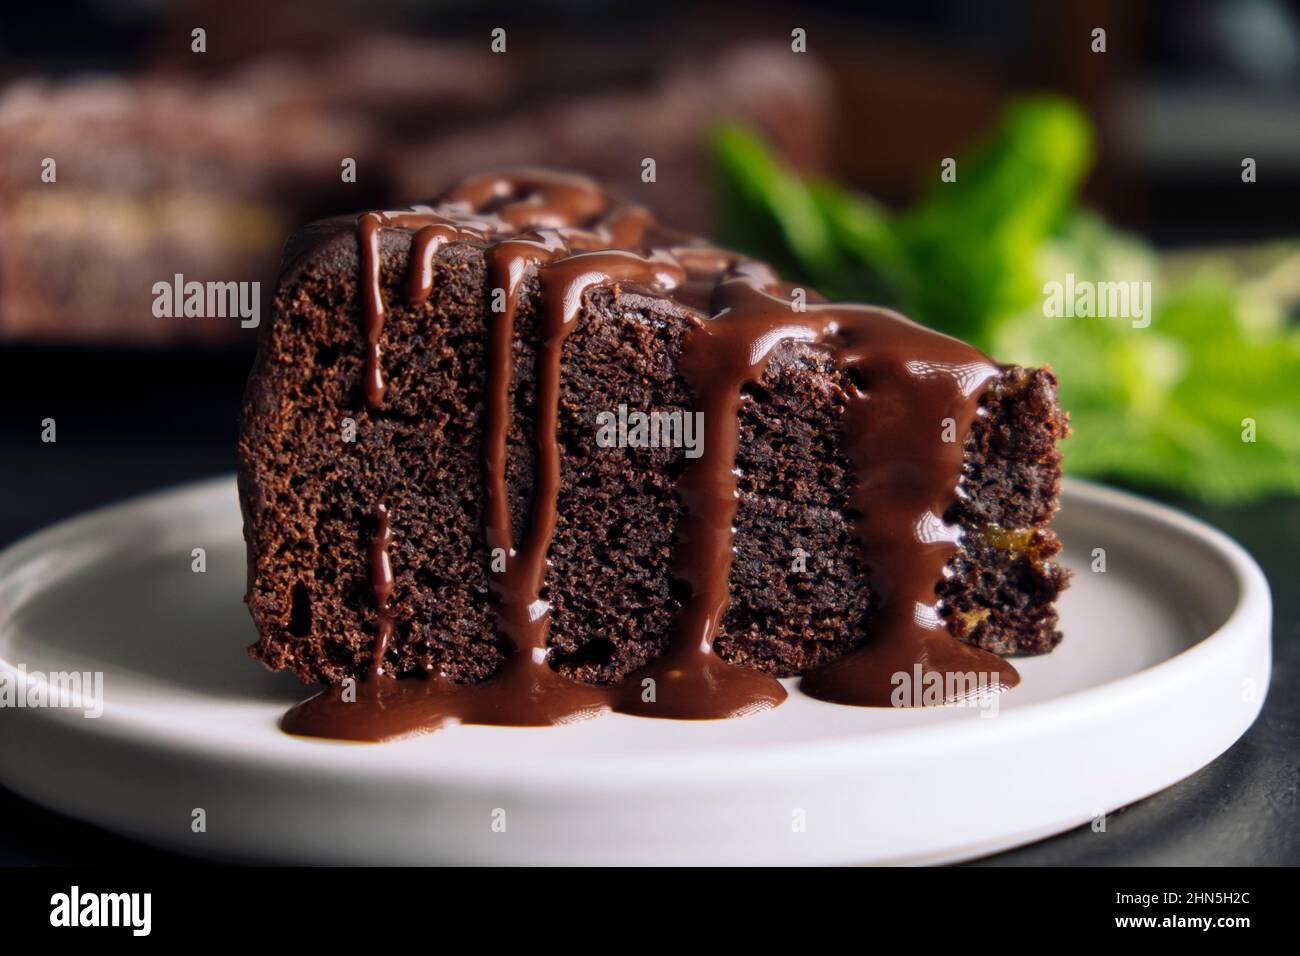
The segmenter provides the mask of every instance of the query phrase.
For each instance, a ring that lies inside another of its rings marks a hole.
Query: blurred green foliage
[[[805,180],[783,165],[751,131],[735,126],[722,127],[714,138],[724,239],[834,298],[892,305],[926,324],[970,341],[1001,361],[1053,366],[1059,376],[1062,402],[1072,415],[1073,434],[1063,448],[1069,473],[1164,488],[1214,502],[1240,501],[1278,493],[1300,494],[1300,332],[1286,317],[1286,302],[1300,294],[1300,244],[1279,244],[1254,256],[1248,270],[1227,254],[1184,257],[1173,267],[1139,239],[1117,231],[1079,204],[1079,191],[1092,163],[1093,135],[1087,118],[1068,101],[1036,97],[1013,103],[985,144],[957,162],[955,182],[937,181],[914,207],[894,214],[872,199],[825,180]],[[1050,317],[1043,304],[1048,285],[1072,273],[1077,282],[1150,282],[1152,295],[1147,327],[1123,317]]]

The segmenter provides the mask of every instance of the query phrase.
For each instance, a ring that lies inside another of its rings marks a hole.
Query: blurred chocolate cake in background
[[[723,51],[706,60],[653,57],[630,63],[603,83],[574,83],[557,70],[554,83],[529,55],[493,56],[486,44],[384,37],[359,38],[322,57],[265,56],[235,64],[215,75],[182,74],[171,63],[135,76],[18,78],[0,93],[0,341],[135,346],[253,344],[254,334],[231,317],[157,318],[153,311],[153,284],[180,276],[201,282],[260,281],[265,315],[285,233],[328,210],[408,204],[467,170],[506,164],[564,165],[604,177],[631,202],[652,203],[672,219],[698,231],[710,227],[708,135],[716,121],[735,117],[759,128],[800,168],[820,167],[827,149],[831,94],[816,62],[778,47],[748,46]],[[346,157],[357,160],[356,182],[344,183],[341,164]],[[656,162],[654,183],[641,181],[645,157]],[[41,178],[46,158],[55,160],[54,182]]]
[[[9,340],[70,343],[124,344],[233,339],[240,325],[225,318],[158,319],[153,313],[153,284],[181,274],[189,281],[273,279],[282,230],[321,193],[343,196],[338,173],[332,175],[325,158],[352,155],[356,144],[366,142],[364,131],[298,102],[279,84],[205,86],[149,79],[88,78],[59,83],[32,80],[13,85],[0,100],[0,138],[11,144],[0,156],[0,335]],[[41,178],[48,158],[54,160],[52,183]]]
[[[606,182],[623,200],[653,207],[664,219],[690,231],[707,232],[713,228],[708,149],[709,131],[723,119],[738,119],[754,127],[798,169],[823,168],[829,146],[833,96],[828,79],[810,58],[791,55],[787,45],[749,45],[703,60],[684,61],[623,89],[605,87],[589,95],[536,105],[531,102],[499,121],[429,137],[419,148],[400,154],[395,179],[402,196],[433,196],[449,179],[473,174],[487,165],[516,166],[538,163],[580,171]],[[654,159],[654,182],[643,179],[644,159]]]

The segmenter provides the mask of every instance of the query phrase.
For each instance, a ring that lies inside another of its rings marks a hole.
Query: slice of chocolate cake
[[[1053,601],[1067,581],[1049,525],[1060,491],[1058,440],[1068,431],[1050,371],[997,366],[972,348],[879,308],[825,304],[815,293],[783,283],[764,265],[662,228],[642,208],[619,206],[586,178],[533,171],[470,179],[434,205],[319,222],[293,238],[246,394],[240,446],[240,487],[249,557],[248,603],[261,636],[251,652],[270,667],[336,686],[289,713],[286,730],[376,740],[454,720],[544,725],[611,709],[661,717],[725,717],[777,705],[786,693],[773,677],[803,674],[805,691],[844,704],[897,705],[901,675],[940,678],[945,701],[1015,685],[1015,670],[995,654],[1044,653],[1060,641]]]

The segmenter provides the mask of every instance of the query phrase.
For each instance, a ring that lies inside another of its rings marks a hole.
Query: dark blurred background
[[[1109,215],[1165,243],[1295,234],[1294,211],[1272,202],[1243,203],[1228,182],[1212,190],[1202,172],[1224,163],[1235,167],[1245,142],[1267,150],[1292,191],[1300,182],[1300,4],[1283,0],[1102,0],[1048,3],[1019,0],[974,4],[951,0],[859,4],[851,15],[840,3],[747,3],[741,8],[664,0],[651,6],[563,1],[545,4],[347,0],[270,4],[249,0],[168,3],[162,0],[77,0],[56,5],[9,6],[0,17],[0,70],[4,77],[121,74],[230,82],[241,70],[296,61],[325,68],[331,56],[359,51],[368,35],[412,41],[406,61],[368,63],[366,85],[394,111],[407,110],[408,141],[432,140],[454,128],[482,127],[520,110],[520,100],[499,94],[522,89],[546,103],[564,95],[598,97],[603,83],[625,87],[748,44],[788,46],[790,28],[807,29],[809,55],[826,74],[836,119],[824,154],[825,168],[887,200],[909,199],[934,158],[954,154],[987,129],[1008,96],[1018,91],[1053,89],[1078,99],[1104,131],[1102,157],[1089,188]],[[507,28],[509,67],[485,65],[490,29]],[[1087,37],[1097,25],[1107,28],[1106,55],[1093,54]],[[207,29],[207,53],[191,53],[190,31],[198,25]]]
[[[963,3],[952,0],[863,4],[852,14],[832,3],[717,5],[664,2],[650,5],[466,3],[339,0],[276,4],[245,0],[79,0],[56,5],[9,5],[0,23],[0,342],[111,345],[250,344],[228,321],[158,322],[148,313],[148,287],[159,276],[271,278],[279,244],[294,225],[324,214],[428,198],[459,176],[492,163],[543,162],[587,169],[686,228],[714,227],[705,142],[711,124],[734,117],[754,127],[801,172],[824,173],[896,207],[914,201],[942,157],[965,155],[1017,95],[1045,90],[1064,94],[1083,107],[1096,132],[1097,154],[1085,198],[1114,223],[1170,248],[1294,237],[1300,167],[1300,4],[1283,0],[1185,0]],[[1235,172],[1244,154],[1264,162],[1261,189],[1243,190]],[[657,158],[660,178],[652,191],[639,181],[640,156]],[[343,185],[337,171],[344,156],[358,161],[357,182]],[[58,190],[38,178],[46,157],[58,159]],[[790,56],[790,31],[807,30],[807,56]],[[490,53],[490,30],[506,29],[506,54]],[[1106,29],[1106,52],[1093,52],[1091,30]],[[205,30],[205,51],[193,52],[193,29]]]
[[[707,232],[717,224],[708,137],[718,122],[737,119],[759,132],[791,170],[830,177],[900,210],[924,196],[942,157],[964,155],[992,129],[1008,102],[1024,93],[1055,91],[1078,103],[1095,129],[1096,161],[1084,187],[1085,201],[1118,227],[1143,235],[1162,253],[1212,249],[1227,257],[1300,234],[1300,3],[1277,0],[1098,0],[1089,3],[989,2],[832,3],[658,4],[435,2],[368,0],[278,4],[255,0],[80,2],[5,6],[0,30],[0,545],[93,505],[232,468],[238,406],[256,334],[230,319],[158,319],[150,313],[151,284],[179,272],[196,279],[273,279],[283,239],[295,225],[320,215],[425,199],[469,170],[524,161],[586,169],[679,224]],[[1199,775],[1117,817],[1103,852],[1094,836],[1076,833],[998,858],[1002,862],[1234,863],[1297,862],[1297,708],[1293,691],[1300,636],[1294,545],[1300,510],[1293,496],[1271,494],[1233,508],[1199,501],[1172,487],[1159,493],[1236,534],[1265,564],[1277,596],[1277,669],[1266,713],[1235,750]],[[0,862],[93,862],[96,854],[146,860],[146,851],[54,818],[0,791]],[[1246,154],[1261,159],[1259,188],[1242,190],[1239,165]],[[653,190],[639,180],[643,156],[659,162]],[[807,55],[791,56],[791,29],[807,30]],[[40,421],[58,420],[58,444],[40,443]],[[357,160],[357,182],[340,181],[342,158]],[[490,52],[491,30],[506,29],[506,53]],[[57,183],[41,182],[42,160],[57,159]],[[1094,28],[1106,29],[1106,53],[1090,49]],[[192,50],[194,28],[205,30],[205,53]]]

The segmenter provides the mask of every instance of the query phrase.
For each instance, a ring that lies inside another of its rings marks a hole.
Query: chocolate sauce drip
[[[1019,682],[1014,667],[995,655],[965,645],[948,634],[934,590],[959,543],[959,529],[945,523],[942,516],[955,499],[961,476],[965,439],[977,413],[981,391],[998,373],[998,367],[970,346],[883,309],[849,305],[812,304],[795,313],[787,289],[760,263],[745,263],[719,284],[707,347],[693,346],[696,357],[726,392],[705,408],[706,421],[725,421],[729,453],[734,461],[740,386],[757,381],[777,342],[799,340],[826,346],[852,383],[846,393],[845,447],[855,467],[853,498],[856,538],[879,602],[865,646],[803,677],[800,688],[814,697],[844,704],[883,706],[911,702],[935,676],[945,703],[1003,690]],[[713,466],[700,493],[720,515],[724,499],[735,496],[736,480],[728,462]],[[725,603],[727,563],[700,562],[691,569],[704,577],[705,587]],[[697,626],[717,628],[716,619],[700,619]]]
[[[546,228],[569,228],[592,220],[608,208],[609,200],[603,191],[586,177],[545,170],[523,170],[515,173],[489,174],[470,178],[448,192],[443,199],[453,203],[464,203],[472,208],[489,212],[520,230]]]
[[[880,603],[864,646],[803,678],[802,689],[824,700],[874,707],[914,702],[895,695],[900,681],[940,679],[945,701],[1013,686],[1019,679],[1009,663],[952,638],[941,619],[934,590],[958,544],[958,531],[941,518],[958,493],[964,445],[983,389],[998,369],[977,350],[883,309],[826,304],[810,291],[801,307],[768,266],[669,232],[640,207],[614,208],[599,187],[582,177],[531,171],[474,178],[451,191],[438,206],[362,215],[358,220],[367,347],[366,398],[373,409],[383,401],[380,229],[414,229],[406,296],[415,305],[427,300],[433,288],[435,254],[448,241],[484,243],[490,288],[503,290],[503,309],[489,311],[484,445],[485,535],[490,554],[505,555],[505,571],[488,574],[499,629],[514,650],[497,675],[475,685],[456,685],[440,675],[399,681],[383,674],[383,658],[392,629],[391,527],[383,504],[370,558],[379,622],[369,679],[358,685],[354,704],[333,687],[289,711],[281,725],[291,733],[372,741],[436,729],[449,721],[506,725],[547,725],[582,719],[607,710],[664,718],[701,719],[737,716],[777,706],[787,694],[769,675],[724,662],[712,649],[727,608],[738,491],[735,470],[742,388],[759,380],[778,345],[796,340],[827,349],[852,384],[845,392],[847,453],[855,467],[855,530]],[[685,511],[677,529],[674,574],[690,588],[666,653],[616,688],[584,684],[561,677],[549,663],[550,606],[542,598],[549,546],[556,524],[561,469],[557,430],[563,348],[590,290],[622,283],[647,285],[708,316],[694,314],[679,366],[704,417],[703,455],[687,466],[676,487]],[[540,293],[536,408],[537,476],[523,540],[513,541],[506,481],[513,337],[522,284],[535,273]]]
[[[384,227],[418,229],[412,241],[408,279],[408,299],[413,304],[421,304],[429,299],[434,283],[434,260],[439,249],[448,242],[468,240],[487,242],[490,236],[510,231],[512,226],[497,217],[478,217],[464,204],[450,203],[437,210],[427,206],[416,206],[409,210],[369,212],[359,217],[357,235],[362,266],[363,314],[367,345],[367,360],[364,383],[367,405],[374,410],[381,407],[386,391],[386,382],[383,374],[381,341],[386,317],[382,286],[381,251],[381,231]]]
[[[369,672],[372,678],[385,676],[383,664],[393,631],[394,621],[390,606],[394,585],[394,579],[389,551],[392,541],[392,530],[388,510],[385,504],[381,503],[376,507],[377,527],[370,543],[371,584],[377,607],[377,625]]]
[[[372,408],[378,408],[382,403],[387,388],[382,369],[382,350],[380,341],[385,321],[385,311],[381,283],[380,229],[385,224],[381,213],[368,213],[358,220],[358,238],[363,271],[363,284],[365,331],[367,343],[367,362],[364,383],[367,404]]]

